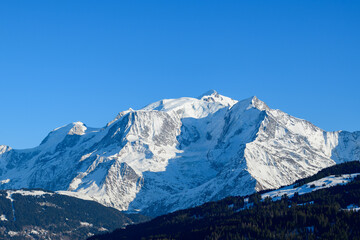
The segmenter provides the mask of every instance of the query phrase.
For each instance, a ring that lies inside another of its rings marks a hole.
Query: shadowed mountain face
[[[0,147],[0,188],[42,188],[52,190],[72,191],[74,196],[91,198],[105,205],[114,207],[121,210],[135,211],[154,216],[233,195],[246,195],[264,189],[274,188],[291,183],[298,179],[312,175],[321,169],[341,162],[360,159],[360,132],[326,132],[306,121],[291,116],[279,110],[270,109],[265,103],[254,97],[239,102],[212,91],[197,98],[166,99],[149,105],[138,111],[130,109],[121,113],[103,128],[89,128],[85,124],[78,122],[56,129],[49,134],[37,148],[22,150],[15,150],[5,146]]]

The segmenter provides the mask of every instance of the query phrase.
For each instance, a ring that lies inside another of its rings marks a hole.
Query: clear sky
[[[118,112],[131,108],[138,109],[152,102],[165,98],[175,98],[185,96],[197,96],[210,89],[215,89],[221,94],[240,100],[255,95],[273,108],[280,109],[294,116],[306,119],[326,130],[360,130],[360,1],[335,0],[233,1],[222,0],[216,1],[179,0],[153,1],[94,1],[88,0],[54,1],[2,0],[0,6],[0,142],[15,148],[36,147],[51,129],[76,121],[81,121],[91,127],[101,127],[114,118]]]

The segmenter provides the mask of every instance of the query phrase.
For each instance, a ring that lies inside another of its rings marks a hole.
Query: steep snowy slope
[[[121,210],[141,211],[145,214],[156,215],[200,204],[207,201],[219,199],[231,195],[246,195],[262,189],[275,188],[292,183],[296,180],[313,174],[323,168],[341,162],[360,159],[360,132],[326,132],[304,120],[298,119],[278,110],[272,110],[265,103],[254,97],[239,102],[212,91],[195,98],[167,99],[151,104],[140,110],[129,110],[119,113],[117,117],[102,128],[89,128],[79,121],[57,129],[49,134],[37,148],[22,150],[14,150],[5,146],[0,146],[0,185],[2,189],[10,188],[35,187],[53,190],[71,191],[75,196],[86,196],[108,206],[112,206]]]

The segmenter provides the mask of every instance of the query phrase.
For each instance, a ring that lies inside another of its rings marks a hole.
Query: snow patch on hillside
[[[282,196],[286,195],[290,198],[294,196],[295,193],[298,193],[300,195],[326,188],[329,188],[338,185],[344,185],[352,181],[356,176],[360,175],[360,173],[355,173],[357,174],[346,174],[339,176],[332,175],[312,182],[302,185],[304,186],[297,187],[293,187],[296,185],[292,185],[269,192],[261,195],[263,199],[267,197],[273,198],[271,199],[275,201],[280,200]]]
[[[7,190],[8,196],[10,195],[10,196],[14,194],[19,194],[25,196],[39,196],[48,195],[52,195],[55,193],[49,192],[48,192],[40,190]]]
[[[66,191],[56,191],[57,194],[65,195],[67,196],[74,197],[85,200],[89,200],[93,201],[94,199],[84,194],[78,192]]]

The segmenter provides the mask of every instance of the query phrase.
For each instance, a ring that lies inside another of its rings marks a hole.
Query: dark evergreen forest
[[[0,190],[0,216],[7,218],[0,221],[0,239],[84,239],[90,233],[102,233],[103,229],[112,230],[130,223],[145,221],[150,219],[141,215],[125,214],[113,208],[106,207],[96,202],[79,199],[74,197],[66,196],[47,191],[50,194],[45,194],[37,196],[27,195],[26,192],[32,190],[24,190],[24,194],[15,193],[11,194],[12,202],[9,198],[9,192],[5,190]],[[17,233],[12,236],[8,235],[9,231]]]
[[[360,177],[358,176],[351,182],[345,185],[338,185],[334,187],[323,189],[302,195],[297,194],[289,199],[285,194],[280,201],[273,201],[269,198],[261,200],[260,192],[249,196],[250,208],[245,208],[244,197],[229,197],[216,202],[210,202],[194,208],[179,211],[158,217],[148,222],[128,226],[124,229],[119,229],[111,233],[92,237],[91,240],[114,239],[205,239],[210,240],[225,239],[301,239],[360,239],[360,212],[346,209],[351,205],[360,206]],[[311,177],[297,181],[294,185],[298,186],[331,175],[339,175],[360,172],[360,163],[356,161],[338,165],[325,169]]]

